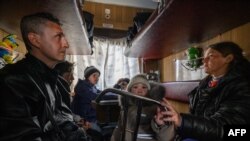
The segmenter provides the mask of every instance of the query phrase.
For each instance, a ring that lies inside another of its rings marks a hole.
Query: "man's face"
[[[40,48],[39,46],[40,52],[48,61],[56,62],[54,63],[56,63],[64,60],[66,52],[66,50],[69,46],[64,34],[61,27],[57,24],[49,21],[42,27],[42,33],[39,34],[40,38],[39,37],[40,44]]]

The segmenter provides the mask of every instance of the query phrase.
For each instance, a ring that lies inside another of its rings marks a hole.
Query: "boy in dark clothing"
[[[72,112],[79,115],[89,122],[96,123],[96,110],[92,107],[91,103],[97,96],[101,91],[98,89],[97,89],[95,85],[96,85],[99,79],[100,73],[100,71],[99,70],[92,66],[85,68],[84,75],[85,79],[83,80],[79,79],[76,86],[75,87],[75,96],[71,104]]]

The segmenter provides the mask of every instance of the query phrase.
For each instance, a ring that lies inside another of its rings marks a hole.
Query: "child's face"
[[[138,84],[134,84],[131,89],[131,92],[137,95],[143,96],[147,96],[146,95],[148,91],[148,90],[147,86],[141,83],[136,83]]]
[[[90,83],[94,84],[94,85],[98,83],[100,75],[98,72],[94,72],[96,73],[91,74],[88,79],[90,82]]]

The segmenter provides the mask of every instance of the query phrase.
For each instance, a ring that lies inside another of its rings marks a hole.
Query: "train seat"
[[[165,98],[167,98],[171,104],[175,107],[178,112],[182,112],[187,113],[189,112],[189,102],[188,93],[192,91],[198,85],[200,81],[196,80],[198,81],[177,81],[165,82],[161,84],[166,88]]]

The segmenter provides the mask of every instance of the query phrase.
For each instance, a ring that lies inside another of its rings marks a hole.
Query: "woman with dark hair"
[[[124,90],[126,90],[128,84],[130,80],[129,78],[120,78],[117,82],[113,87],[117,89]]]
[[[222,42],[209,46],[207,49],[203,60],[204,66],[204,71],[209,75],[201,81],[199,86],[189,93],[190,103],[190,113],[188,114],[180,113],[180,115],[166,99],[163,99],[162,105],[167,107],[168,111],[162,111],[159,107],[155,120],[158,126],[164,125],[167,121],[173,123],[176,129],[176,133],[181,139],[198,140],[222,140],[224,135],[228,134],[226,130],[224,130],[225,125],[229,126],[236,125],[243,125],[250,124],[250,74],[247,72],[250,68],[250,62],[242,55],[242,49],[236,44],[232,42]]]
[[[71,98],[72,93],[71,95],[71,93],[70,86],[72,83],[74,79],[73,72],[74,63],[73,63],[66,61],[65,61],[58,63],[54,68],[54,70],[58,72],[59,76],[57,76],[61,78],[62,79],[58,81],[59,85],[58,88],[61,92],[62,96],[62,99],[69,108],[70,108]]]

